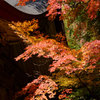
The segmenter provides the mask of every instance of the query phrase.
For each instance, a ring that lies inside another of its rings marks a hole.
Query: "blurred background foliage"
[[[86,8],[87,4],[85,3],[80,3],[74,7],[73,8],[73,4],[71,4],[72,6],[67,12],[64,16],[64,22],[66,37],[68,42],[68,46],[71,48],[75,49],[79,49],[85,42],[89,42],[97,39],[100,39],[100,20],[99,15],[100,17],[100,13],[98,10],[97,15],[97,17],[96,18],[92,20],[88,17]]]

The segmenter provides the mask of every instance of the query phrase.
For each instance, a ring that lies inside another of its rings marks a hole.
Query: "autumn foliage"
[[[89,2],[87,7],[88,11],[87,12],[89,17],[93,20],[95,17],[96,19],[97,11],[100,11],[100,1],[98,0],[90,0],[90,2]]]
[[[18,0],[18,4],[17,5],[25,6],[27,4],[25,3],[29,1],[33,1],[33,2],[37,0]]]
[[[57,96],[57,99],[66,100],[64,99],[73,100],[80,100],[81,95],[82,96],[84,100],[96,99],[99,100],[98,97],[98,90],[100,82],[99,80],[100,74],[99,76],[100,68],[100,40],[95,39],[95,40],[90,42],[86,42],[83,38],[84,37],[89,34],[89,35],[98,34],[99,25],[98,24],[98,19],[96,19],[98,15],[97,15],[100,10],[100,1],[98,0],[48,0],[48,5],[47,10],[48,12],[46,16],[49,16],[50,19],[55,19],[56,15],[60,15],[60,19],[67,20],[66,28],[67,26],[67,32],[66,30],[67,35],[72,35],[75,39],[75,41],[80,40],[78,43],[80,43],[81,47],[77,50],[67,47],[62,43],[64,39],[64,38],[61,34],[61,33],[56,35],[56,39],[51,39],[47,37],[49,36],[45,36],[37,30],[39,28],[38,24],[38,20],[33,19],[32,21],[17,22],[13,22],[9,25],[22,40],[26,43],[27,47],[25,48],[25,52],[21,54],[17,57],[14,59],[17,61],[21,59],[25,61],[32,57],[33,55],[37,55],[38,57],[51,58],[53,62],[49,65],[49,70],[51,74],[51,76],[41,75],[36,79],[26,85],[21,91],[16,94],[15,98],[17,98],[23,95],[25,96],[24,100],[48,100]],[[25,6],[26,2],[31,1],[35,2],[38,0],[19,0],[18,6],[19,5]],[[67,38],[67,41],[70,41],[72,39]],[[81,44],[84,42],[84,45]]]
[[[97,11],[100,11],[100,1],[98,0],[48,0],[48,7],[47,8],[48,12],[47,16],[51,16],[51,18],[55,18],[56,15],[59,14],[63,16],[64,15],[68,12],[66,11],[70,11],[69,10],[77,8],[80,4],[86,5],[85,8],[87,11],[86,12],[92,21],[95,17],[96,19],[97,13]],[[31,1],[32,1],[32,0],[19,0],[18,5],[20,5],[25,6],[26,2]],[[33,3],[34,2],[38,0],[33,0]]]
[[[71,51],[69,48],[65,47],[59,43],[52,39],[50,39],[44,40],[46,39],[43,40],[38,43],[33,44],[28,46],[25,50],[26,50],[23,54],[19,55],[16,59],[16,61],[20,60],[21,58],[25,60],[24,61],[28,60],[33,55],[38,54],[38,57],[42,56],[46,58],[47,58],[51,57],[54,61],[53,62],[50,66],[50,72],[54,72],[56,69],[65,70],[65,73],[68,74],[72,73],[73,72],[84,70],[91,69],[97,67],[93,64],[96,64],[100,59],[100,53],[99,55],[100,49],[100,41],[98,40],[92,41],[94,42],[84,44],[84,45],[78,52],[73,50]],[[89,66],[85,66],[88,64],[89,64]],[[96,42],[96,46],[95,44]],[[95,52],[94,50],[95,48]],[[78,60],[79,59],[81,60]]]
[[[38,36],[38,40],[35,36],[31,36],[28,34],[31,34],[25,31],[31,31],[32,31],[37,29],[38,24],[35,24],[37,23],[36,20],[32,20],[33,23],[34,21],[34,23],[30,28],[28,27],[31,25],[26,23],[29,23],[29,21],[21,23],[20,22],[16,23],[13,22],[11,26],[11,24],[9,25],[13,28],[12,29],[16,30],[17,35],[19,35],[24,41],[31,40],[28,42],[32,43],[27,47],[25,49],[26,51],[22,54],[17,57],[16,60],[17,61],[21,59],[21,58],[25,61],[27,60],[34,55],[38,54],[38,57],[42,56],[46,58],[51,58],[53,59],[53,63],[50,66],[50,72],[54,72],[56,69],[65,70],[66,73],[69,74],[75,71],[79,71],[88,69],[95,68],[95,64],[99,61],[100,57],[100,53],[99,55],[100,49],[100,41],[98,40],[96,40],[92,42],[88,42],[83,45],[80,50],[76,51],[77,50],[72,50],[69,48],[60,43],[53,39],[49,39],[41,36],[40,39]],[[28,26],[25,28],[25,23]],[[89,66],[85,66],[88,64],[89,64]],[[29,29],[27,30],[25,29],[27,28]],[[23,26],[24,28],[20,27]],[[95,48],[95,52],[94,50]],[[31,29],[32,27],[32,30]]]
[[[22,23],[21,22],[15,23],[13,22],[10,26],[14,31],[15,29],[16,34],[25,41],[28,45],[25,49],[25,52],[15,58],[16,60],[17,61],[21,59],[22,59],[25,61],[29,59],[32,55],[36,55],[37,53],[38,57],[44,56],[42,57],[47,58],[52,58],[53,61],[51,65],[50,66],[49,70],[51,73],[55,73],[55,76],[52,78],[53,80],[46,76],[39,76],[38,79],[33,80],[30,84],[29,82],[26,87],[22,89],[22,91],[17,94],[21,95],[19,94],[24,95],[28,92],[29,95],[26,98],[26,100],[44,100],[42,99],[48,100],[48,98],[54,98],[54,95],[56,95],[56,92],[52,92],[59,89],[57,86],[58,85],[54,82],[55,80],[54,77],[60,74],[64,76],[62,76],[62,80],[70,80],[70,82],[66,81],[65,82],[64,89],[61,89],[61,92],[62,91],[58,98],[60,99],[63,98],[68,98],[67,95],[68,93],[68,95],[72,92],[69,92],[73,90],[69,89],[71,88],[76,84],[80,84],[79,86],[84,85],[91,94],[91,91],[87,86],[83,80],[87,75],[90,77],[91,75],[91,73],[93,73],[97,70],[99,70],[100,56],[100,40],[97,40],[90,42],[85,43],[79,50],[71,49],[67,47],[53,39],[50,39],[46,37],[35,35],[34,34],[36,34],[36,31],[35,31],[38,27],[36,20],[32,20],[32,22],[30,21],[26,21]],[[30,35],[29,31],[34,31],[33,32],[33,35]],[[89,80],[93,81],[91,77],[90,79],[89,77],[86,82]],[[61,85],[58,87],[62,88],[62,84],[58,84]],[[61,83],[60,77],[58,81],[60,83]],[[70,87],[70,84],[73,82],[72,86]],[[56,73],[56,72],[58,71],[60,73]],[[83,78],[81,76],[82,74]],[[46,95],[47,93],[48,95],[48,96]],[[67,94],[66,92],[67,90]],[[32,23],[34,24],[31,24]],[[32,30],[31,29],[32,27]],[[63,74],[62,73],[63,71]],[[56,81],[57,83],[57,80]]]
[[[19,97],[19,96],[28,94],[28,96],[26,96],[24,100],[49,100],[47,99],[49,98],[53,98],[56,94],[56,92],[55,92],[58,88],[57,84],[51,79],[47,76],[43,75],[45,76],[42,75],[38,77],[39,78],[32,81],[32,82],[27,84],[22,90],[23,91],[21,91],[17,93],[15,98]],[[48,95],[48,98],[47,97],[46,95]]]

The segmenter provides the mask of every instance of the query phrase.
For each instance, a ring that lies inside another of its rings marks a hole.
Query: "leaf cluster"
[[[40,38],[32,38],[30,37],[32,36],[28,35],[29,38],[25,35],[24,36],[22,35],[22,39],[23,39],[27,38],[28,40],[30,38],[33,40],[29,42],[31,43],[27,48],[26,46],[26,51],[22,54],[17,57],[16,56],[16,61],[22,59],[25,61],[29,59],[33,55],[37,54],[39,58],[40,57],[42,56],[45,58],[51,58],[53,59],[53,63],[50,66],[49,71],[52,73],[56,73],[51,78],[56,82],[57,82],[62,91],[66,88],[71,88],[75,89],[76,88],[85,87],[89,93],[90,94],[92,94],[91,91],[92,88],[90,87],[94,87],[95,89],[95,84],[98,88],[99,80],[99,73],[98,68],[100,60],[100,40],[97,40],[90,42],[85,43],[81,48],[82,49],[76,50],[72,50],[69,48],[60,43],[53,39],[48,39],[44,37],[39,37],[42,38],[39,42],[38,39]],[[36,96],[37,99],[43,100],[44,97],[47,100],[49,99],[46,97],[46,94],[49,94],[50,96],[49,98],[53,98],[55,94],[56,93],[52,94],[54,90],[58,89],[51,86],[56,86],[51,83],[55,83],[53,81],[49,84],[48,80],[46,81],[45,79],[45,82],[43,82],[37,87],[40,88],[41,84],[44,86],[42,89],[35,89],[35,93],[36,93],[34,96],[32,93],[33,98],[32,99],[34,100],[36,94],[40,96]],[[48,88],[49,86],[53,89],[54,89],[53,91]],[[21,33],[19,34],[26,34],[26,32]],[[15,31],[19,33],[19,30],[17,30]],[[17,29],[16,26],[14,26],[16,30]],[[58,73],[55,72],[60,72]],[[41,79],[40,77],[39,79]],[[51,81],[50,79],[49,81]],[[39,94],[40,93],[42,94]]]

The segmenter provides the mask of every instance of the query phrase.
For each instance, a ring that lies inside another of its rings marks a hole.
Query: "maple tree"
[[[39,78],[32,81],[32,82],[27,84],[22,90],[23,91],[21,91],[17,93],[15,98],[16,98],[20,95],[23,95],[24,93],[24,95],[28,93],[29,95],[25,97],[25,100],[45,100],[43,99],[48,100],[48,99],[49,98],[53,98],[55,96],[56,92],[55,92],[58,88],[57,84],[51,79],[49,77],[44,75],[45,76],[41,75],[38,77]],[[46,94],[50,95],[49,96],[48,98],[47,98]]]
[[[57,40],[48,38],[48,36],[45,36],[38,31],[36,30],[39,28],[38,23],[38,21],[34,19],[31,21],[26,21],[22,23],[20,22],[16,22],[18,23],[12,22],[13,23],[9,25],[21,39],[22,38],[24,42],[28,45],[25,49],[25,50],[26,51],[14,59],[17,61],[21,59],[25,61],[29,59],[32,55],[36,55],[39,57],[43,56],[45,58],[52,58],[53,62],[52,63],[49,67],[49,71],[52,73],[51,77],[45,76],[40,76],[36,79],[26,85],[27,86],[22,89],[22,91],[18,92],[17,96],[19,97],[21,95],[26,95],[25,99],[28,100],[41,100],[45,99],[47,100],[55,97],[57,91],[60,91],[58,97],[58,99],[62,99],[63,100],[66,98],[70,100],[73,99],[77,99],[77,93],[83,96],[83,94],[85,95],[89,94],[92,98],[97,98],[92,91],[94,90],[94,92],[97,90],[95,89],[99,87],[99,74],[100,67],[99,69],[100,63],[100,40],[95,40],[90,42],[86,42],[82,37],[86,37],[87,33],[89,33],[89,35],[97,34],[98,32],[96,27],[98,26],[98,22],[97,15],[98,11],[100,11],[100,1],[98,0],[48,0],[48,5],[47,10],[48,12],[46,16],[49,16],[49,19],[53,19],[58,15],[60,15],[60,19],[63,20],[67,20],[67,25],[66,23],[67,31],[67,35],[72,35],[75,39],[76,40],[72,43],[72,47],[75,45],[74,42],[78,42],[82,45],[77,49],[79,50],[71,49],[68,47],[64,46],[63,42],[64,38],[61,34],[57,34]],[[33,1],[31,0],[19,0],[18,6],[19,5],[25,6],[24,5],[29,1]],[[80,94],[83,91],[87,91],[88,93],[84,94],[84,93]],[[84,86],[85,90],[81,88],[79,88]],[[37,0],[33,0],[34,3]],[[67,40],[70,41],[69,37]],[[79,38],[80,42],[77,41]],[[88,17],[86,16],[88,13]],[[75,93],[75,89],[77,90]],[[92,21],[94,20],[95,22]],[[31,34],[29,33],[32,32]],[[27,95],[28,92],[28,97]]]
[[[48,0],[48,7],[47,8],[48,12],[47,16],[51,15],[54,16],[58,14],[63,15],[67,13],[67,11],[72,9],[75,8],[82,3],[88,4],[87,5],[86,9],[87,9],[88,16],[92,19],[96,18],[97,13],[96,15],[97,11],[99,11],[100,9],[100,1],[98,0]],[[19,0],[18,3],[18,5],[21,5],[23,6],[27,3],[25,2],[31,1],[35,2],[37,0]],[[58,12],[58,9],[62,9],[60,10]]]
[[[35,32],[36,31],[32,31],[35,30],[38,28],[37,20],[33,20],[29,22],[32,23],[33,21],[33,24],[31,28],[29,28],[30,25],[28,20],[26,23],[26,21],[22,23],[21,22],[17,22],[17,23],[12,22],[12,24],[10,24],[10,27],[12,27],[12,29],[16,30],[17,35],[18,35],[24,40],[25,40],[26,43],[28,40],[31,44],[25,49],[26,51],[22,54],[16,58],[16,61],[20,60],[21,58],[25,60],[25,61],[31,57],[32,57],[32,55],[38,54],[38,57],[42,56],[46,58],[47,58],[51,57],[54,61],[53,64],[49,65],[51,66],[50,71],[52,72],[56,70],[54,69],[60,68],[58,69],[63,70],[67,68],[68,72],[73,72],[73,70],[80,70],[82,69],[83,71],[83,67],[88,63],[92,64],[90,65],[92,66],[87,66],[93,68],[91,67],[94,67],[91,65],[96,64],[100,58],[99,55],[100,49],[99,44],[100,46],[100,41],[98,40],[96,40],[92,42],[88,43],[88,42],[83,45],[79,51],[78,49],[78,53],[76,50],[72,50],[69,48],[60,43],[53,39],[48,39],[45,37],[39,36],[41,37],[36,38],[36,36],[30,36],[30,33],[29,33],[25,31],[29,31],[31,30],[31,31]],[[73,66],[74,63],[75,65],[75,61],[77,63],[77,67]],[[25,24],[27,26],[25,29]],[[26,29],[27,27],[29,29],[27,30]],[[95,52],[94,50],[95,47]],[[82,53],[81,55],[79,54]],[[80,59],[82,60],[77,60]],[[24,28],[22,28],[23,26]],[[94,55],[96,56],[93,56]],[[78,58],[79,57],[81,58]],[[87,67],[86,68],[88,69]],[[67,74],[67,71],[66,72]],[[32,30],[31,29],[32,28]]]
[[[98,65],[100,61],[100,40],[97,40],[90,42],[85,43],[80,49],[80,50],[71,49],[56,41],[57,40],[46,38],[48,37],[39,36],[38,37],[39,33],[37,35],[37,30],[38,26],[37,21],[33,19],[32,21],[26,21],[22,23],[20,22],[16,22],[18,23],[13,22],[10,25],[11,28],[16,31],[15,33],[21,38],[23,39],[25,43],[29,44],[28,45],[25,49],[25,52],[15,58],[16,60],[17,61],[21,59],[22,59],[25,61],[27,60],[34,55],[38,54],[38,57],[44,56],[42,57],[47,58],[51,58],[53,59],[53,63],[50,66],[49,70],[51,73],[55,73],[55,75],[53,74],[52,80],[48,78],[46,77],[48,76],[42,76],[43,77],[45,81],[42,82],[38,85],[34,85],[34,82],[35,80],[25,87],[20,93],[23,94],[24,89],[26,91],[25,94],[28,92],[28,88],[30,92],[29,95],[26,100],[31,100],[31,98],[34,100],[33,98],[37,98],[37,100],[43,100],[43,98],[47,99],[48,100],[48,96],[47,98],[46,94],[51,94],[50,98],[52,98],[57,94],[52,94],[53,91],[59,89],[57,88],[55,86],[58,86],[52,81],[54,80],[55,82],[59,82],[60,88],[64,85],[64,89],[61,89],[61,91],[67,91],[66,88],[67,88],[70,90],[69,86],[73,87],[75,84],[75,86],[79,86],[79,84],[83,84],[91,94],[91,90],[84,84],[84,78],[86,78],[87,74],[91,76],[91,73],[94,73],[98,69]],[[53,90],[47,90],[49,89],[48,87],[45,91],[44,88],[40,89],[41,85],[44,86],[45,83],[45,86],[49,87],[49,82],[46,81],[48,80],[55,84],[52,84],[50,83]],[[61,98],[68,98],[67,95],[67,94],[72,93],[70,92],[66,94],[66,92],[62,92],[59,96],[59,100]],[[63,70],[63,77],[58,79],[53,77],[57,76],[62,73]],[[29,30],[33,31],[33,35],[30,35]],[[88,78],[86,82],[88,83],[88,80],[93,80],[92,78]],[[37,80],[41,80],[41,75]],[[36,91],[40,91],[41,94],[37,94],[39,93]],[[63,83],[64,81],[62,80],[66,80],[65,83]],[[83,76],[83,75],[85,76],[80,78],[80,76]],[[55,72],[58,71],[59,73],[57,73]],[[89,82],[89,86],[91,86],[90,84]],[[56,88],[53,88],[54,85],[54,87]],[[36,96],[39,95],[41,96]],[[95,78],[97,78],[96,76]],[[32,24],[29,24],[30,23]],[[26,26],[28,27],[25,27]],[[68,78],[69,77],[71,78]],[[32,88],[29,88],[30,87]]]
[[[99,31],[98,31],[100,26],[99,24],[99,20],[98,15],[100,11],[100,1],[98,0],[48,0],[48,4],[47,9],[48,13],[45,15],[47,16],[49,20],[51,20],[55,19],[57,15],[60,15],[60,20],[63,20],[64,24],[64,27],[67,40],[67,43],[70,48],[79,49],[80,49],[80,48],[85,42],[97,39],[99,39],[100,35],[99,36]],[[27,2],[31,0],[19,0],[18,6],[19,5],[23,5],[21,6],[25,5],[26,1]],[[33,0],[34,3],[34,1],[38,2],[35,0]],[[88,14],[88,18],[87,16]]]

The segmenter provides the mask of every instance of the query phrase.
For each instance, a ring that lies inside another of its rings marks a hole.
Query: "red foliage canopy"
[[[69,9],[71,8],[70,3],[73,1],[74,3],[77,2],[83,2],[88,4],[86,5],[88,5],[86,9],[87,9],[88,16],[91,18],[92,21],[95,17],[96,19],[97,11],[100,10],[100,0],[52,0],[48,0],[48,7],[47,8],[48,12],[47,16],[51,16],[49,15],[54,16],[58,14],[62,14],[60,15],[66,14]],[[31,1],[33,1],[31,0],[19,0],[18,6],[19,5],[20,5],[24,6],[26,2]],[[63,7],[63,10],[58,11],[58,9],[62,9]],[[36,1],[37,0],[33,0],[34,1],[32,2]]]

